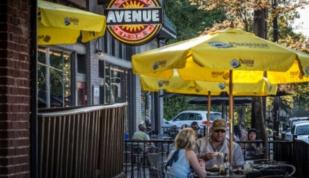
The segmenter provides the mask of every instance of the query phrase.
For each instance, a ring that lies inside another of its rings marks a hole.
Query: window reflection
[[[39,106],[40,108],[57,107],[63,107],[72,105],[71,90],[71,65],[70,61],[71,55],[69,52],[59,51],[53,49],[43,48],[38,49],[38,81],[37,88],[38,86]]]
[[[101,86],[100,87],[100,104],[111,104],[116,103],[123,102],[127,101],[127,88],[128,74],[127,70],[120,67],[109,64],[108,63],[100,62],[99,65],[99,70],[103,70],[105,71],[101,75],[103,74],[103,81]],[[101,73],[101,71],[98,72]]]

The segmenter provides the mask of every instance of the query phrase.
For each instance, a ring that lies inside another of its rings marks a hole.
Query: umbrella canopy
[[[105,30],[106,26],[106,20],[105,16],[82,10],[54,3],[38,0],[38,44],[41,45],[69,44],[75,44],[80,37],[82,42],[87,42],[96,38],[100,36],[104,35]]]
[[[264,77],[267,71],[267,77],[270,83],[275,84],[305,82],[309,82],[309,77],[305,77],[309,74],[309,56],[281,46],[277,44],[255,36],[254,34],[237,29],[228,29],[226,30],[213,33],[159,48],[142,53],[134,55],[132,61],[135,73],[154,77],[162,79],[167,79],[173,76],[173,70],[177,69],[181,77],[186,80],[203,80],[221,82],[228,82],[229,78],[229,71],[233,69],[233,81],[236,83],[256,83]]]
[[[164,90],[170,93],[188,94],[197,95],[207,95],[211,94],[213,96],[217,96],[223,93],[229,93],[228,84],[223,83],[219,82],[194,81],[188,81],[182,80],[179,76],[175,75],[168,80],[163,80],[152,77],[145,76],[140,74],[140,79],[143,90],[148,91],[155,91]],[[256,83],[240,83],[234,84],[233,96],[262,96],[275,95],[277,92],[277,85],[273,85],[268,83],[266,79],[262,79],[262,80]]]

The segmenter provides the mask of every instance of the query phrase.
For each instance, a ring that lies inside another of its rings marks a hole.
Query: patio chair
[[[161,154],[159,153],[147,153],[147,157],[149,164],[149,170],[150,178],[163,178],[164,172],[163,173],[164,169],[163,164],[161,157]]]
[[[262,173],[263,176],[280,176],[278,175],[290,177],[293,176],[296,170],[295,166],[288,164],[279,163],[277,164],[271,165],[270,167],[266,167],[262,169],[258,170]]]
[[[269,175],[271,176],[267,176],[257,177],[258,178],[296,178],[294,177],[282,175]]]

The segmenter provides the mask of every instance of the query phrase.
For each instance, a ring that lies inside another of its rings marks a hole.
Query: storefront
[[[104,36],[87,44],[81,44],[60,46],[44,47],[39,47],[38,54],[38,99],[39,108],[68,107],[77,106],[106,105],[123,102],[128,102],[129,106],[127,120],[128,125],[127,129],[130,133],[134,132],[138,123],[142,122],[147,118],[152,120],[155,129],[159,132],[160,122],[160,118],[162,118],[162,101],[157,94],[143,92],[140,87],[139,79],[134,76],[131,69],[131,56],[136,53],[162,46],[169,38],[175,38],[175,28],[169,25],[168,18],[161,11],[161,7],[158,6],[156,12],[149,12],[149,14],[160,13],[160,21],[159,16],[153,17],[153,21],[159,20],[154,27],[159,29],[151,34],[148,28],[148,31],[141,30],[131,34],[127,33],[138,27],[142,29],[142,26],[134,26],[130,28],[128,22],[126,28],[131,30],[126,32],[122,25],[117,26],[118,29],[123,29],[123,32],[117,34],[113,29],[115,25],[108,26],[109,30],[105,32]],[[106,4],[98,4],[98,1],[89,1],[89,9],[99,13],[108,15],[112,11],[108,11],[102,7],[104,6],[116,7],[112,3],[118,4],[123,1],[111,1]],[[84,8],[84,3],[72,1],[71,4],[80,5],[79,8]],[[151,7],[159,4],[157,1],[147,1]],[[132,38],[132,34],[140,38],[138,39]],[[139,4],[146,3],[142,0]],[[127,6],[131,6],[129,2]],[[107,22],[109,18],[107,15]]]
[[[16,176],[21,177],[47,177],[37,174],[38,169],[47,171],[46,175],[52,176],[49,171],[54,168],[54,164],[48,164],[49,168],[40,166],[39,161],[48,163],[49,157],[53,161],[59,158],[63,164],[63,156],[56,156],[56,153],[78,153],[76,151],[66,152],[56,150],[67,143],[74,150],[76,146],[87,145],[74,142],[68,142],[66,138],[71,138],[75,141],[83,140],[88,141],[88,137],[81,137],[82,128],[88,131],[97,131],[84,126],[90,119],[93,127],[99,125],[92,122],[94,118],[89,113],[81,124],[80,117],[75,115],[66,119],[56,116],[56,120],[47,116],[44,121],[37,118],[45,110],[52,112],[58,108],[62,109],[70,107],[82,106],[105,105],[127,102],[129,107],[122,107],[127,119],[127,127],[132,133],[136,128],[136,123],[142,121],[147,116],[155,113],[153,108],[157,102],[158,95],[142,93],[138,80],[133,74],[130,60],[132,54],[157,47],[166,39],[175,37],[172,35],[166,36],[164,24],[159,33],[150,41],[141,46],[139,45],[131,46],[118,41],[107,32],[104,36],[96,40],[88,39],[89,43],[80,43],[80,39],[75,37],[81,34],[67,32],[63,35],[54,35],[56,41],[52,44],[48,44],[51,40],[50,36],[38,33],[37,24],[39,15],[37,6],[39,1],[4,1],[0,4],[5,9],[2,17],[4,22],[4,31],[1,48],[4,58],[1,73],[2,80],[0,81],[2,98],[0,102],[1,106],[1,119],[2,139],[0,160],[3,164],[0,173],[0,177]],[[105,14],[105,1],[89,0],[52,0],[52,2],[92,12],[103,15]],[[54,45],[68,36],[73,38],[70,45]],[[61,25],[79,22],[75,19],[65,18]],[[51,124],[61,121],[56,127],[45,127],[49,120]],[[107,132],[114,125],[110,121],[108,126],[100,129]],[[38,147],[38,143],[49,148],[45,153]],[[73,126],[78,134],[69,134]],[[57,139],[62,141],[60,145],[53,142]],[[81,159],[74,161],[74,165],[80,163]],[[60,165],[61,169],[65,170],[67,166]],[[170,34],[175,34],[173,27]],[[117,138],[122,138],[120,131]],[[116,117],[108,115],[108,119]],[[49,137],[46,139],[42,139],[44,135]],[[71,124],[76,120],[78,124]],[[98,154],[92,158],[99,158]],[[117,155],[122,159],[122,154]],[[53,130],[56,134],[52,136]],[[45,141],[51,143],[46,145]],[[94,169],[93,174],[97,173]],[[62,122],[71,122],[66,124]],[[119,168],[121,172],[122,165]],[[52,18],[59,20],[60,18]],[[41,156],[44,154],[49,156]],[[39,129],[38,124],[41,124]]]

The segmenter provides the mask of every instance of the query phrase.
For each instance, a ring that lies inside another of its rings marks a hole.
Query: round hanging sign
[[[162,9],[159,2],[155,0],[111,0],[107,8],[107,30],[111,33],[113,37],[126,44],[133,45],[139,45],[147,42],[154,38],[159,31],[162,25]]]

